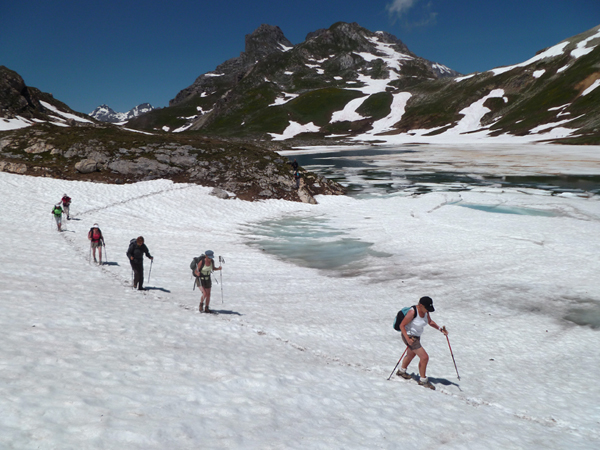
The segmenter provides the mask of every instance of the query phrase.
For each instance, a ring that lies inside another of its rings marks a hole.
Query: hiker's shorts
[[[102,246],[101,241],[95,241],[97,242],[91,241],[91,248],[97,248]]]
[[[404,343],[413,351],[418,349],[422,347],[420,343],[420,337],[414,336],[410,336],[414,339],[412,345],[409,345],[403,334],[401,336]]]
[[[211,278],[209,277],[198,277],[198,281],[199,280],[201,286],[206,289],[210,289],[212,285]]]
[[[61,224],[62,222],[62,216],[60,215],[54,215],[55,220],[57,224]]]

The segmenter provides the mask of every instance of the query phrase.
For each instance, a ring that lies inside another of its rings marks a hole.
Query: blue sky
[[[263,23],[279,26],[293,44],[301,43],[309,32],[328,27],[338,21],[355,22],[372,31],[387,31],[398,37],[417,55],[446,65],[464,74],[525,61],[541,49],[600,24],[600,0],[350,0],[223,1],[183,0],[157,1],[125,0],[84,1],[56,0],[3,0],[0,4],[0,64],[18,72],[28,85],[49,92],[75,110],[88,113],[104,102],[117,111],[124,112],[145,101],[162,108],[182,89],[190,85],[196,77],[244,51],[244,37]]]

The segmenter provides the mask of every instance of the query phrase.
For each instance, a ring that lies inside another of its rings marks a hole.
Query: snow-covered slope
[[[210,197],[208,188],[159,180],[128,185],[95,184],[0,173],[0,195],[5,199],[0,246],[1,361],[0,447],[21,449],[82,448],[158,449],[171,448],[324,448],[475,448],[500,449],[595,448],[598,439],[600,388],[594,379],[600,360],[597,350],[598,330],[564,321],[563,315],[575,309],[597,314],[600,222],[597,198],[550,196],[536,190],[476,189],[467,193],[439,192],[407,197],[393,195],[361,200],[347,197],[321,197],[317,206],[275,200],[254,203]],[[428,373],[438,390],[432,391],[396,377],[386,381],[403,350],[399,335],[391,328],[397,309],[414,303],[422,294],[434,297],[434,320],[447,326],[460,377],[458,381],[445,337],[427,328],[422,341],[430,356]],[[214,284],[212,306],[220,315],[198,314],[199,290],[192,290],[189,266],[191,259],[209,248],[225,258],[221,284]],[[146,261],[146,293],[129,288],[131,272],[125,253],[130,239],[143,234],[155,262]],[[87,230],[97,221],[105,235],[108,266],[90,266]],[[72,198],[72,221],[58,234],[49,210],[66,191]],[[466,204],[545,213],[535,214],[496,214],[458,205],[457,200]],[[551,149],[557,170],[573,157],[562,148]],[[264,251],[276,247],[282,255],[289,251],[302,266]],[[357,244],[363,252],[343,253]],[[338,266],[344,254],[351,264]]]

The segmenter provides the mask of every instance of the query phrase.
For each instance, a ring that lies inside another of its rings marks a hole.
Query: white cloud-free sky
[[[29,85],[50,93],[76,110],[88,113],[104,102],[121,113],[145,101],[157,107],[164,106],[182,89],[190,85],[198,75],[215,70],[216,66],[244,50],[244,37],[263,23],[279,26],[293,44],[301,43],[309,32],[328,27],[337,21],[355,22],[372,31],[387,31],[397,36],[417,55],[443,64],[462,73],[490,70],[495,67],[517,64],[530,58],[538,51],[599,24],[600,6],[597,0],[545,0],[490,2],[474,0],[422,0],[292,1],[275,3],[263,0],[250,3],[239,0],[224,2],[181,0],[169,2],[132,0],[96,2],[31,0],[25,3],[14,0],[5,0],[0,7],[0,64],[18,72]]]

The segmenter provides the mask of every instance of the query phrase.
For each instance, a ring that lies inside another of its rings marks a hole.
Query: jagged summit
[[[280,27],[263,24],[252,33],[245,36],[245,50],[242,55],[250,62],[255,62],[273,53],[284,51],[293,47],[293,45],[285,36]]]
[[[192,85],[182,90],[169,103],[175,117],[161,123],[154,119],[159,117],[150,115],[133,122],[137,126],[147,129],[166,129],[170,131],[201,130],[220,133],[224,130],[229,133],[243,125],[246,131],[255,132],[253,124],[258,125],[251,116],[258,114],[262,116],[277,111],[272,106],[282,105],[295,98],[305,96],[319,89],[336,89],[349,92],[343,95],[350,100],[374,80],[389,80],[390,85],[379,83],[381,92],[412,84],[419,80],[433,80],[444,77],[460,75],[455,71],[417,56],[399,39],[387,32],[372,32],[355,23],[338,22],[327,29],[322,29],[308,34],[304,42],[294,45],[287,39],[279,27],[263,24],[252,33],[246,36],[245,49],[240,55],[221,64],[212,71],[199,76]],[[284,111],[278,111],[279,116],[270,119],[276,131],[288,113]],[[329,107],[339,103],[339,99],[333,102]]]
[[[196,95],[207,95],[211,92],[218,90],[220,85],[232,85],[238,82],[251,67],[271,54],[284,52],[292,48],[293,44],[286,38],[279,27],[263,24],[252,33],[245,36],[245,50],[240,55],[221,64],[213,71],[199,76],[192,85],[178,93],[176,97],[169,102],[170,107],[183,103]]]

